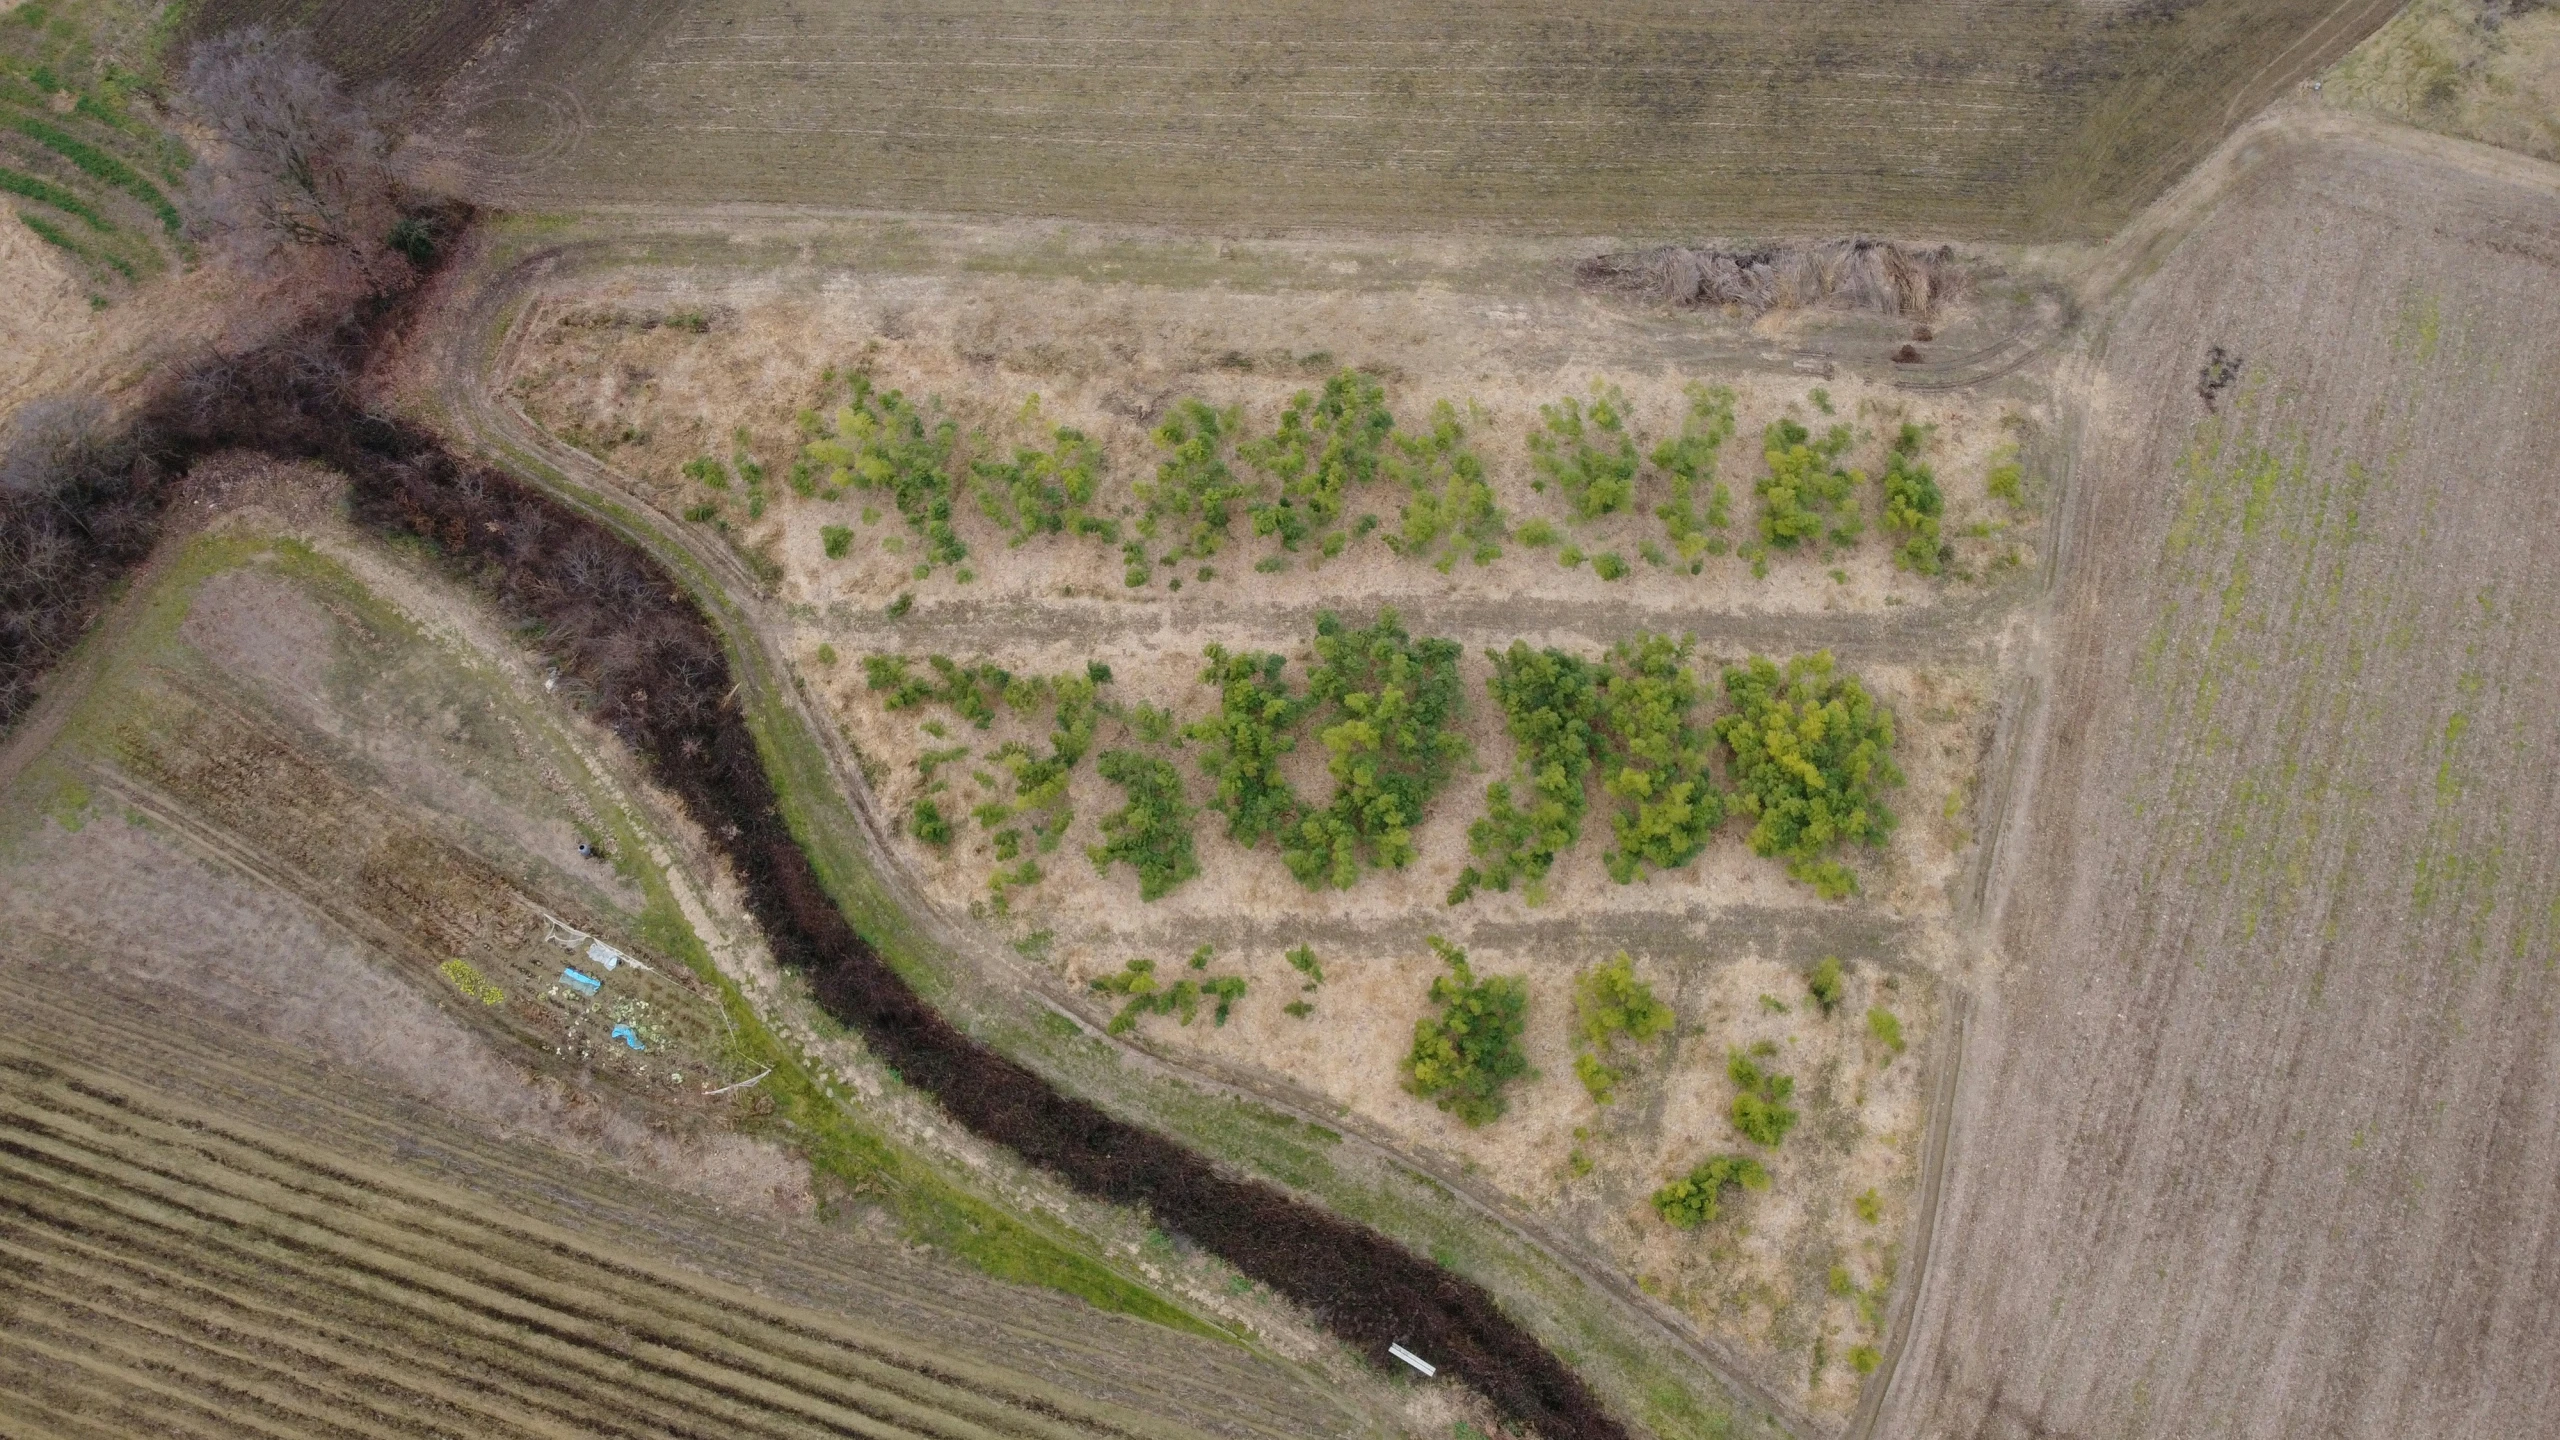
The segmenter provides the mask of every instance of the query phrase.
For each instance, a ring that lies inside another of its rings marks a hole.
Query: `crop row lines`
[[[749,1338],[738,1331],[772,1328],[680,1292],[671,1294],[615,1266],[579,1262],[561,1242],[507,1234],[474,1217],[435,1214],[370,1189],[348,1198],[343,1177],[271,1173],[292,1163],[196,1134],[154,1137],[134,1126],[134,1138],[195,1149],[215,1163],[218,1177],[183,1175],[124,1156],[109,1120],[69,1105],[55,1092],[43,1122],[14,1116],[21,1144],[44,1148],[60,1163],[76,1165],[83,1154],[108,1171],[102,1178],[159,1199],[177,1210],[249,1228],[265,1227],[282,1242],[372,1270],[364,1249],[378,1250],[436,1276],[437,1298],[548,1336],[560,1347],[626,1344],[632,1360],[670,1400],[690,1385],[724,1395],[741,1413],[813,1407],[858,1434],[920,1433],[969,1440],[995,1433],[1049,1437],[1058,1429],[934,1377],[899,1372],[895,1362],[819,1344],[814,1337],[766,1334]],[[569,1305],[571,1294],[590,1294],[630,1307],[616,1314]],[[932,1411],[936,1405],[977,1412],[1000,1433]],[[679,1335],[697,1344],[708,1335],[721,1340],[701,1357],[664,1340]],[[866,1373],[857,1378],[816,1368],[832,1364]],[[630,1319],[657,1335],[632,1336]]]

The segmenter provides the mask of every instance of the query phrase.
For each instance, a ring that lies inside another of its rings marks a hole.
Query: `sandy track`
[[[1912,1340],[1878,1433],[1970,1436],[2533,1434],[2560,1428],[2560,1232],[2543,1201],[2560,1149],[2553,956],[2560,943],[2560,798],[2551,781],[2555,553],[2536,438],[2551,425],[2560,299],[2560,186],[2509,163],[2446,164],[2448,147],[2269,131],[2230,158],[2233,187],[2192,232],[2141,250],[2166,258],[2100,335],[2075,476],[2054,697],[2019,827],[2004,843],[2003,969],[1982,1001],[1963,1077],[1944,1210]],[[2243,379],[2210,417],[2194,392],[2208,343],[2245,355]]]

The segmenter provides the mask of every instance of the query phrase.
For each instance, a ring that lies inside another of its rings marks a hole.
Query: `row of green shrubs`
[[[1606,870],[1621,883],[1693,862],[1732,815],[1748,820],[1747,844],[1829,899],[1854,893],[1857,879],[1837,855],[1844,845],[1880,846],[1898,823],[1883,794],[1904,780],[1893,758],[1893,714],[1825,651],[1780,664],[1759,656],[1721,671],[1724,710],[1711,716],[1689,642],[1647,633],[1594,658],[1519,643],[1493,656],[1488,688],[1519,751],[1514,772],[1488,785],[1484,813],[1468,830],[1472,857],[1447,897],[1454,906],[1488,887],[1541,900],[1553,862],[1579,842],[1595,773],[1612,810]],[[1458,728],[1465,702],[1454,641],[1410,635],[1390,608],[1364,627],[1321,614],[1305,689],[1291,687],[1284,655],[1208,647],[1199,681],[1216,692],[1216,709],[1187,725],[1145,706],[1120,714],[1143,746],[1162,751],[1193,741],[1228,838],[1250,849],[1273,843],[1290,872],[1311,889],[1350,889],[1367,870],[1404,868],[1417,854],[1412,832],[1472,752]],[[1064,794],[1065,774],[1090,745],[1102,666],[1081,677],[1018,677],[991,665],[883,654],[862,661],[868,686],[892,712],[934,703],[983,730],[1002,706],[1022,712],[1057,702],[1062,730],[1082,737],[1047,756],[999,750],[1022,795]],[[1094,864],[1130,863],[1151,901],[1200,873],[1180,771],[1161,754],[1125,748],[1105,756],[1101,773],[1129,793],[1129,805],[1108,819]],[[1298,794],[1283,765],[1311,726],[1326,752],[1333,794],[1320,805]],[[918,809],[915,833],[949,843],[948,816]],[[1036,807],[1026,799],[996,814],[997,821]],[[1042,825],[1042,850],[1054,847],[1056,832]]]
[[[969,495],[1015,546],[1041,535],[1071,534],[1122,546],[1127,586],[1147,586],[1160,570],[1209,560],[1234,539],[1239,520],[1280,547],[1257,568],[1280,569],[1305,546],[1329,558],[1373,530],[1393,552],[1449,568],[1461,556],[1490,564],[1507,538],[1537,549],[1558,543],[1556,527],[1536,519],[1512,530],[1468,434],[1485,422],[1480,408],[1438,401],[1421,427],[1400,430],[1377,377],[1349,368],[1289,401],[1271,433],[1251,434],[1241,408],[1182,397],[1150,434],[1160,457],[1153,475],[1132,485],[1137,511],[1127,525],[1099,508],[1105,461],[1099,445],[1072,426],[1049,427],[1043,442],[1004,449],[973,435],[964,445],[957,422],[862,374],[826,370],[819,404],[798,412],[800,450],[787,478],[799,495],[834,500],[853,490],[885,493],[921,543],[916,577],[968,558],[952,516]],[[1653,508],[1671,550],[1645,542],[1640,557],[1656,566],[1678,561],[1697,573],[1707,556],[1731,551],[1732,493],[1715,475],[1722,447],[1735,430],[1732,391],[1692,384],[1678,431],[1647,448],[1629,424],[1628,403],[1618,387],[1596,383],[1591,394],[1544,405],[1527,442],[1536,490],[1556,489],[1577,519],[1591,520],[1632,509],[1650,467],[1663,495]],[[1819,436],[1785,417],[1765,429],[1757,540],[1742,544],[1763,572],[1770,551],[1855,546],[1863,531],[1862,474],[1840,464],[1854,431],[1836,423]],[[1943,569],[1942,497],[1925,463],[1926,427],[1904,424],[1892,443],[1882,484],[1884,524],[1896,538],[1895,563],[1932,575]],[[1356,495],[1383,483],[1399,501],[1394,524],[1352,509]],[[1632,567],[1615,552],[1590,557],[1568,543],[1558,555],[1570,567],[1590,558],[1603,579],[1624,579]],[[708,484],[723,462],[706,455],[686,468]],[[828,554],[839,555],[851,531],[831,526]],[[1038,428],[1037,396],[1023,408],[1023,424]]]

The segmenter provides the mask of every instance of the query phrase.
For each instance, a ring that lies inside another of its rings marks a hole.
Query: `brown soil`
[[[2560,219],[2545,178],[2506,183],[2453,148],[2393,137],[2289,138],[2277,131],[2238,158],[2232,186],[2103,332],[2090,374],[2067,538],[2054,688],[2023,812],[1999,844],[2002,958],[1968,1047],[1948,1186],[1916,1329],[1881,1422],[1886,1433],[2024,1436],[2544,1433],[2560,1425],[2554,1274],[2560,1242],[2543,1200],[2560,1138],[2552,984],[2560,806],[2551,787],[2555,594],[2546,466],[2529,439],[2550,430],[2560,317]],[[2214,344],[2246,361],[2216,412],[2197,397],[2197,370]]]

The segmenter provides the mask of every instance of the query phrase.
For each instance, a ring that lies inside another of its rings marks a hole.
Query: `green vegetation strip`
[[[184,224],[174,204],[148,179],[116,155],[32,116],[12,116],[11,127],[65,158],[83,172],[103,182],[122,188],[154,210],[171,238],[180,235]]]

